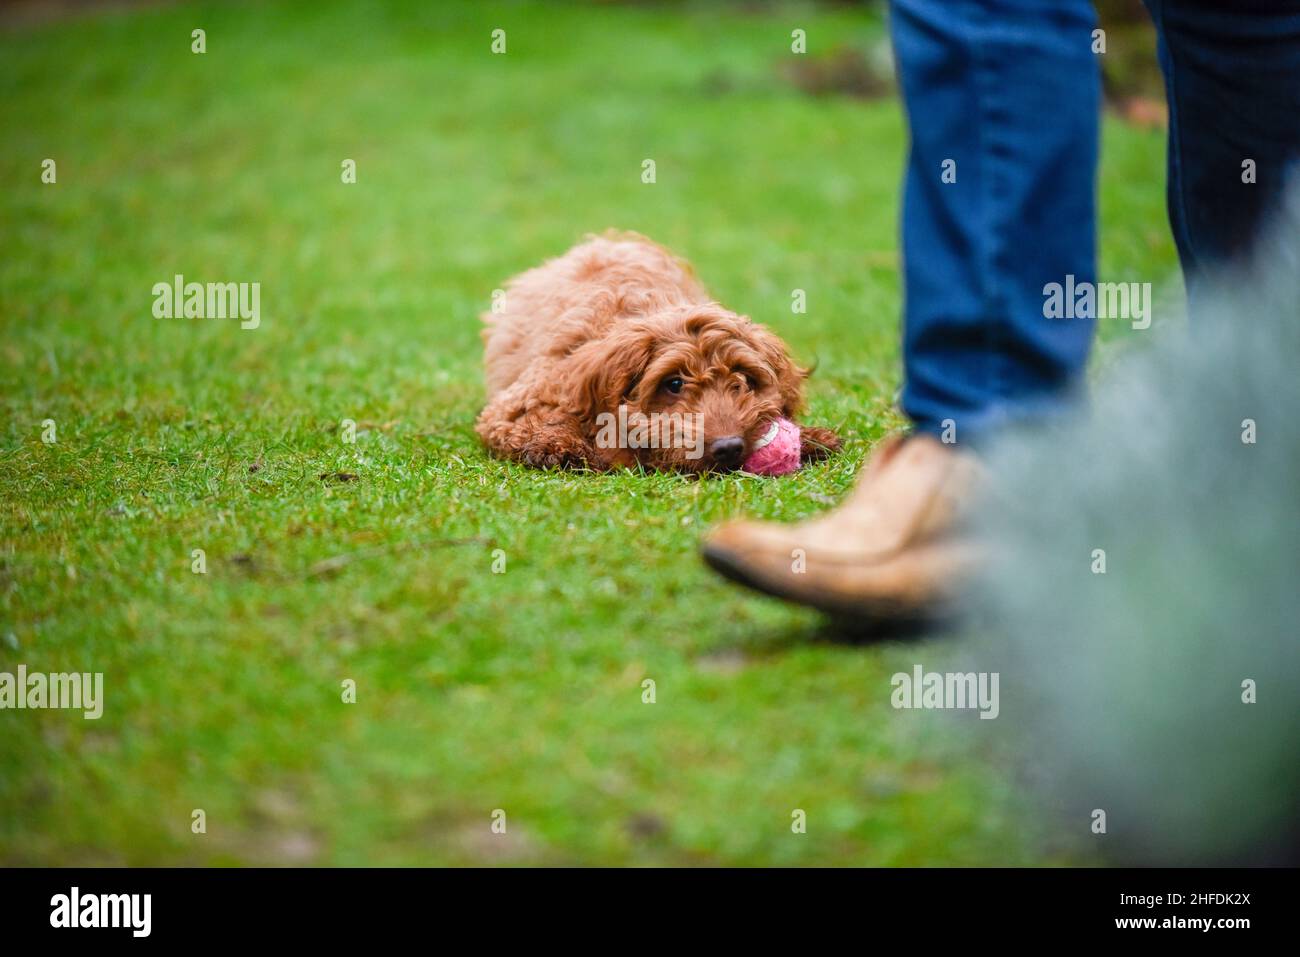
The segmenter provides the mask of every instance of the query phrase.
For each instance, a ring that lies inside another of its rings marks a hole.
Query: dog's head
[[[766,328],[714,304],[695,304],[633,319],[603,339],[586,344],[574,357],[577,368],[579,413],[591,426],[593,444],[614,463],[684,471],[729,471],[741,466],[772,419],[797,415],[802,405],[802,386],[807,373],[791,360],[782,341]]]

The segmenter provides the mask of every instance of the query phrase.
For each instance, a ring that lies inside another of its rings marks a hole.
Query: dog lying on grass
[[[489,402],[477,419],[476,430],[492,453],[536,467],[584,467],[595,470],[630,467],[697,472],[735,470],[743,465],[778,419],[793,419],[803,407],[802,387],[809,372],[793,363],[782,340],[768,329],[713,302],[686,262],[638,234],[613,232],[591,238],[562,255],[508,281],[502,310],[484,314],[485,363]],[[829,428],[802,427],[800,460],[816,460],[840,449],[840,440]]]

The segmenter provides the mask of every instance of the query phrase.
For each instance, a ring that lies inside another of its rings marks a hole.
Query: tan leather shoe
[[[961,515],[978,486],[980,469],[975,457],[926,435],[889,438],[875,450],[854,490],[841,506],[818,518],[793,525],[743,520],[724,524],[708,535],[702,548],[705,561],[724,576],[765,593],[847,617],[892,620],[946,617],[952,614],[964,583],[981,556],[978,545],[958,533]]]

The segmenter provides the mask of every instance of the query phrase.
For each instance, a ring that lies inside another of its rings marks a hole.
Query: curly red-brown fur
[[[644,467],[692,471],[736,467],[735,453],[724,461],[712,452],[729,436],[744,440],[742,461],[773,417],[794,418],[803,407],[802,389],[807,373],[792,361],[783,342],[766,328],[713,302],[686,262],[638,234],[613,232],[589,239],[556,258],[509,280],[499,310],[484,315],[485,364],[489,399],[475,426],[491,452],[538,467]],[[628,414],[676,414],[682,421],[703,422],[703,437],[687,431],[661,449],[606,441],[601,430],[602,412],[616,417],[621,404]],[[817,458],[839,449],[839,439],[828,429],[804,428],[804,458]]]

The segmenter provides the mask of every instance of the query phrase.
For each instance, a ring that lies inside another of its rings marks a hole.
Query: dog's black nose
[[[739,436],[728,436],[713,441],[709,447],[709,452],[714,461],[723,467],[734,467],[740,464],[744,449],[744,439]]]

